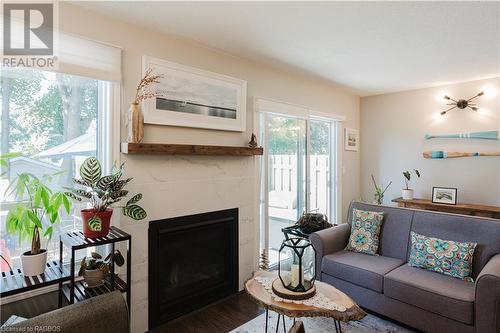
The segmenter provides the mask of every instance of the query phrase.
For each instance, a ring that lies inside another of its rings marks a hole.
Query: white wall
[[[129,102],[133,97],[135,87],[141,76],[141,55],[148,55],[247,80],[248,84],[247,114],[247,131],[243,133],[149,125],[145,129],[145,142],[166,143],[185,143],[227,145],[247,145],[253,128],[253,101],[256,97],[276,100],[306,106],[321,112],[346,115],[346,126],[359,129],[359,98],[340,87],[325,81],[298,74],[277,69],[226,54],[199,44],[180,39],[102,16],[68,3],[60,3],[60,27],[64,31],[122,47],[123,51],[122,113],[127,110]],[[144,196],[142,203],[149,215],[148,220],[158,219],[236,207],[240,208],[240,285],[257,266],[258,248],[258,231],[256,163],[258,158],[245,157],[141,156],[131,156],[121,155],[122,160],[126,162],[127,176],[135,177],[130,190],[142,192]],[[147,330],[147,221],[136,222],[122,217],[121,226],[133,236],[132,273],[133,286],[132,295],[132,326],[134,332]],[[360,189],[359,177],[360,167],[360,153],[345,153],[343,159],[346,171],[342,186],[344,209],[353,198],[359,197]],[[122,139],[125,139],[125,130],[122,125]]]
[[[458,187],[458,202],[494,205],[500,205],[500,157],[483,157],[437,160],[424,159],[421,152],[429,150],[464,151],[500,151],[500,141],[453,139],[442,139],[424,140],[425,133],[457,133],[500,129],[500,104],[499,79],[490,79],[410,91],[367,97],[361,99],[361,132],[362,168],[361,175],[363,200],[372,201],[374,192],[370,177],[372,173],[380,183],[386,184],[392,180],[393,184],[386,194],[385,202],[389,203],[393,198],[401,196],[401,190],[404,185],[402,171],[408,169],[420,169],[423,178],[412,181],[411,185],[415,190],[415,197],[431,198],[432,186]],[[495,87],[497,92],[495,97],[480,97],[476,99],[479,107],[483,108],[484,112],[477,113],[456,109],[443,117],[435,115],[446,108],[446,101],[436,97],[445,91],[450,97],[466,99],[474,95],[487,85]]]

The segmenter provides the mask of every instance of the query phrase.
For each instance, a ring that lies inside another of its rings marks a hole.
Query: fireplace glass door
[[[238,291],[238,209],[225,210],[154,221],[150,221],[149,232],[149,300],[150,330],[162,323],[221,299]]]

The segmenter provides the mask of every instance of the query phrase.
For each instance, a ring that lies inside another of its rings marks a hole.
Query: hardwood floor
[[[243,291],[242,291],[223,300],[169,322],[153,330],[152,333],[226,333],[238,327],[260,315],[265,312]],[[12,315],[16,315],[28,318],[53,310],[57,308],[57,291],[8,304],[1,305],[1,323],[3,323]],[[399,325],[408,328],[407,326],[380,315],[367,311],[368,312]]]
[[[153,330],[154,333],[223,333],[231,331],[264,312],[244,291],[242,291],[223,300],[169,322]]]
[[[157,328],[151,332],[158,333],[222,333],[231,331],[264,312],[260,307],[243,291],[211,305],[176,319]],[[3,305],[1,305],[0,317],[2,325],[11,315],[17,315],[22,317],[29,318],[57,309],[57,292],[50,293]]]

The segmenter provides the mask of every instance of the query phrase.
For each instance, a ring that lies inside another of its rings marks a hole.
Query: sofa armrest
[[[500,332],[500,254],[497,254],[492,257],[479,274],[476,280],[475,287],[475,331],[483,333],[495,333]]]
[[[309,238],[316,252],[316,279],[320,281],[321,275],[321,265],[322,259],[325,255],[343,250],[347,245],[350,234],[350,225],[346,223],[337,226],[319,231],[311,234]]]
[[[42,331],[81,333],[95,332],[118,333],[129,333],[129,323],[128,308],[123,296],[118,290],[114,292],[97,296],[81,302],[58,309],[12,325],[5,329],[5,331],[16,332],[36,332],[37,328],[47,327],[47,330],[38,330]]]

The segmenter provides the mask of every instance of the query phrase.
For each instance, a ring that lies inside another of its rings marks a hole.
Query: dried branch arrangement
[[[152,69],[148,68],[146,71],[144,76],[139,83],[137,87],[135,96],[134,103],[138,104],[143,101],[152,98],[158,97],[164,94],[161,91],[151,90],[154,85],[160,82],[159,79],[163,78],[163,75],[158,75],[154,74]]]

